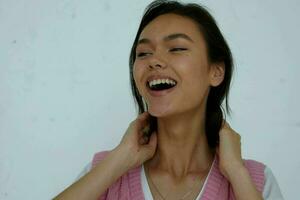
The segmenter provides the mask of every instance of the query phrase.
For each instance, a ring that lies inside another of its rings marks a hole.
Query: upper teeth
[[[172,80],[168,79],[155,79],[157,80],[153,80],[149,82],[150,87],[152,87],[154,85],[161,84],[162,83],[166,83],[172,85],[176,85],[176,82]]]

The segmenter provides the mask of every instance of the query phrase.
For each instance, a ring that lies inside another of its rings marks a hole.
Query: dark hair
[[[233,70],[233,61],[230,49],[217,25],[216,21],[204,7],[194,3],[183,4],[177,1],[159,0],[154,1],[146,8],[143,16],[131,50],[129,62],[130,72],[130,80],[132,92],[136,103],[138,104],[139,114],[140,114],[148,110],[147,105],[144,105],[142,98],[137,89],[133,76],[133,67],[136,56],[136,48],[138,40],[142,31],[152,20],[161,15],[171,13],[186,17],[192,19],[198,25],[199,30],[203,35],[206,44],[209,63],[224,63],[225,67],[225,74],[223,82],[218,87],[211,87],[207,100],[205,122],[205,129],[208,143],[211,148],[215,148],[219,142],[219,132],[223,122],[223,111],[222,102],[226,97],[225,105],[227,113],[230,113],[230,108],[228,102],[229,89]],[[157,130],[157,121],[156,117],[150,116],[150,130],[147,134],[151,134],[153,130]],[[226,117],[225,113],[224,111],[224,117]]]

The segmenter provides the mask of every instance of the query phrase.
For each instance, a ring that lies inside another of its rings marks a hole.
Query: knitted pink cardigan
[[[99,197],[99,200],[145,200],[142,188],[141,179],[141,171],[142,167],[140,166],[130,170],[119,178],[114,184],[109,187],[103,195]],[[233,190],[230,184],[227,179],[223,176],[219,170],[218,164],[218,160],[217,158],[213,165],[203,192],[199,200],[235,200]],[[259,162],[252,160],[244,160],[245,165],[249,171],[250,175],[256,186],[257,190],[262,193],[265,181],[264,172],[265,165]],[[106,156],[110,152],[106,151],[101,151],[103,152],[96,153],[93,159],[92,165],[93,167]]]

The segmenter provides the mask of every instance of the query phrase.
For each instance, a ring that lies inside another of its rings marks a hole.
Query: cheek
[[[193,71],[193,74],[189,76],[189,77],[186,82],[186,86],[189,93],[193,95],[194,94],[197,96],[196,94],[201,94],[207,90],[209,86],[208,81],[207,83],[207,78],[204,74]]]
[[[139,71],[141,71],[141,67],[140,67],[138,62],[135,62],[133,66],[133,76],[136,83],[138,83],[136,82],[140,79],[139,78],[141,72]]]
[[[193,85],[194,82],[194,87],[195,87],[200,91],[198,92],[203,92],[207,90],[209,87],[209,75],[207,69],[206,71],[206,66],[199,66],[195,68],[192,73],[193,75],[191,79]]]
[[[178,69],[178,73],[179,73],[184,84],[183,84],[189,94],[198,94],[202,96],[203,92],[205,92],[209,87],[209,80],[208,67],[205,62],[204,62],[199,59],[185,59],[185,61],[181,61],[177,60]]]
[[[135,64],[133,66],[133,75],[136,86],[137,87],[140,92],[142,88],[142,81],[143,69],[141,65],[137,62],[135,62]]]
[[[181,73],[184,77],[181,78],[185,79],[189,77],[194,81],[198,82],[201,81],[207,81],[208,77],[208,66],[205,60],[198,58],[194,55],[195,56],[192,55],[188,56],[172,59],[172,64],[177,67],[180,75]]]

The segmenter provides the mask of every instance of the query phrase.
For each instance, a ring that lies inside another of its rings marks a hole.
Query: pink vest
[[[141,179],[141,173],[142,167],[140,166],[130,170],[125,174],[120,177],[114,184],[109,187],[103,195],[99,197],[99,200],[145,200],[142,188]],[[219,170],[218,163],[218,158],[212,167],[211,171],[206,184],[203,190],[204,190],[199,200],[235,200],[233,190],[230,184],[227,179],[223,176]],[[264,185],[265,180],[264,173],[265,165],[259,162],[252,160],[244,160],[246,166],[250,173],[252,179],[256,186],[257,190],[262,193]],[[92,165],[93,167],[107,155],[108,151],[101,151],[103,152],[96,153],[93,159]]]

